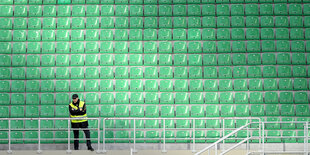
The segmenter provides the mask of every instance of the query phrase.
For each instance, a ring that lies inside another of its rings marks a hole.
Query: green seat
[[[246,65],[246,55],[244,54],[233,54],[233,65]]]
[[[175,104],[189,104],[189,94],[184,92],[178,92],[180,93],[176,93],[175,96]]]
[[[13,118],[19,118],[24,117],[24,106],[11,106],[11,113],[10,117]]]
[[[247,44],[247,51],[250,52],[260,52],[260,42],[258,41],[248,41]]]
[[[41,117],[54,117],[55,116],[54,113],[54,108],[50,108],[50,106],[46,105],[41,105],[40,116]]]
[[[233,104],[233,93],[227,92],[223,92],[221,93],[220,94],[220,103],[223,104]]]
[[[156,105],[148,105],[150,106],[146,106],[145,111],[145,117],[150,117],[151,118],[155,117],[159,117],[159,107]]]
[[[305,52],[305,48],[304,41],[300,41],[298,40],[296,41],[292,41],[291,44],[291,51],[294,52]],[[301,54],[300,53],[302,59],[299,61],[295,63],[297,63],[301,64],[305,64],[304,60],[302,57],[305,57],[301,55],[303,54]],[[296,59],[294,60],[294,54],[293,56],[293,60],[295,61],[296,61]],[[308,31],[306,31],[306,36],[308,33]],[[298,55],[297,53],[296,55]],[[296,62],[294,62],[292,62],[294,63]]]
[[[27,93],[26,96],[26,104],[29,105],[38,105],[40,102],[39,98],[39,94],[31,93]]]
[[[232,78],[232,68],[230,67],[219,67],[219,78],[226,79]]]
[[[130,116],[133,117],[144,117],[144,107],[139,105],[135,105],[131,107]]]
[[[187,55],[183,54],[176,54],[178,55],[174,55],[174,65],[181,66],[186,66],[187,64]],[[155,61],[158,59],[155,60],[155,58],[151,60],[153,60]],[[158,55],[153,55],[156,56]]]
[[[157,43],[155,42],[145,42],[144,45],[144,53],[157,53]]]
[[[280,137],[281,136],[281,132],[276,130],[269,130],[271,131],[267,131],[267,134],[268,138],[266,140],[267,143],[281,143],[281,141],[282,143],[281,138],[274,138],[276,137]]]
[[[126,67],[116,67],[115,70],[115,78],[119,79],[128,78],[128,68]]]
[[[217,91],[218,89],[218,84],[217,80],[205,80],[204,90],[207,91]]]
[[[276,67],[274,66],[264,66],[263,69],[263,77],[270,78],[275,78],[277,76]]]
[[[204,98],[202,93],[194,92],[195,93],[191,93],[190,102],[192,104],[203,104],[204,102]]]
[[[231,63],[231,58],[230,54],[219,54],[218,57],[218,65],[222,66],[223,65],[231,65],[232,61]]]
[[[53,138],[54,140],[54,133],[51,131],[44,131],[40,132],[41,141],[39,142],[45,144],[52,143],[54,142]]]
[[[158,72],[156,67],[146,67],[144,73],[145,73],[144,78],[149,79],[151,79],[156,78],[157,80],[158,76]]]
[[[177,92],[181,92],[188,91],[188,84],[187,80],[175,80],[175,89],[173,89]]]
[[[160,141],[159,138],[160,140],[159,131],[151,130],[150,131],[146,131],[146,135],[145,138],[146,138],[145,142],[148,143],[158,143]]]
[[[100,99],[101,97],[100,104],[114,104],[114,95],[110,93],[102,93]]]
[[[263,90],[263,86],[262,81],[261,79],[250,79],[249,82],[249,90],[252,91],[262,91]]]
[[[161,67],[159,73],[159,77],[162,79],[169,79],[173,78],[173,72],[172,67]]]
[[[296,116],[300,116],[304,117],[305,116],[309,116],[310,115],[309,106],[306,104],[299,104],[301,105],[296,105]]]
[[[201,79],[202,77],[202,68],[200,67],[190,67],[189,70],[189,78],[194,79]]]
[[[296,126],[295,122],[294,124],[295,118],[291,117],[286,117],[282,118],[282,121],[287,122],[289,123],[281,123],[281,129],[295,129],[295,124]]]
[[[259,27],[259,20],[258,16],[246,16],[246,27]]]
[[[189,111],[190,111],[188,106],[176,106],[176,117],[189,117]]]
[[[234,115],[234,106],[232,105],[222,105],[221,108],[221,116],[224,117],[234,117],[235,113]]]
[[[118,117],[122,117],[129,116],[129,107],[126,105],[117,105],[115,108],[115,116]]]
[[[115,123],[115,127],[118,128],[129,128],[129,120],[116,120]]]
[[[9,105],[10,103],[10,94],[6,93],[0,93],[0,105]]]
[[[37,4],[40,4],[40,2],[34,2],[31,4],[36,4],[34,5],[30,5],[29,8],[29,15],[27,16],[32,17],[38,17],[42,16],[42,7],[39,5]],[[42,1],[41,3],[42,4]]]
[[[263,102],[263,93],[261,92],[250,92],[250,103],[253,104],[262,104]]]
[[[0,118],[9,118],[9,107],[7,106],[1,106],[0,108],[3,112],[2,114],[1,112]]]
[[[284,116],[294,116],[295,114],[295,110],[293,105],[282,105],[281,108],[281,115]]]
[[[197,106],[192,106],[191,109],[191,117],[204,117],[204,108],[202,106],[196,105]]]
[[[206,93],[205,98],[205,103],[208,104],[218,104],[219,102],[219,100],[218,93],[214,92],[209,92],[211,93]]]
[[[249,103],[248,100],[248,94],[245,92],[236,92],[235,95],[235,103],[238,104],[248,104]]]
[[[19,80],[16,80],[12,81],[11,91],[14,92],[25,92],[25,85],[24,81]],[[3,88],[3,92],[8,92],[10,91],[10,87],[9,84],[11,84],[7,81],[3,81],[2,83],[4,84]]]
[[[25,99],[24,94],[12,94],[11,97],[11,104],[14,105],[21,105],[25,104]]]
[[[69,100],[69,94],[65,93],[57,93],[56,96],[56,104],[68,104]],[[49,102],[47,103],[51,104],[51,102]],[[42,104],[42,101],[41,102]]]
[[[219,90],[222,91],[229,91],[233,90],[232,86],[233,88],[232,84],[233,86],[232,81],[232,80],[219,80]]]
[[[144,28],[157,28],[158,26],[157,18],[155,17],[145,17],[144,22]],[[146,16],[146,11],[145,13],[146,10],[144,10],[144,16]],[[148,7],[144,8],[146,9]]]
[[[99,105],[88,105],[87,108],[89,115],[88,113],[88,117],[99,117]]]
[[[170,17],[159,17],[159,21],[158,24],[159,22],[158,26],[159,24],[159,28],[172,28],[172,18]]]
[[[283,104],[289,104],[293,103],[293,93],[291,92],[280,92],[280,96],[279,100],[280,98],[280,103]]]
[[[254,66],[249,66],[248,69],[248,77],[251,78],[255,78],[262,77],[261,68],[262,67]]]
[[[25,123],[25,129],[30,129],[34,130],[38,129],[38,120],[26,120]]]
[[[55,143],[64,143],[68,142],[68,132],[66,131],[55,131]]]
[[[278,93],[276,92],[266,92],[265,95],[265,103],[268,104],[277,104],[278,102]]]
[[[238,80],[234,80],[234,90],[237,91],[247,91],[248,89],[247,84],[247,80],[243,79],[236,79]]]
[[[55,108],[55,117],[68,117],[69,115],[68,109],[67,106],[63,105],[57,105]]]
[[[129,65],[134,66],[139,66],[143,64],[142,58],[142,54],[133,54],[129,55]]]
[[[14,144],[23,144],[23,140],[24,136],[22,131],[12,131],[10,136],[11,138],[11,143]]]
[[[1,92],[10,92],[10,81],[1,81],[0,84],[1,82],[0,91]]]
[[[308,96],[306,92],[296,92],[294,97],[295,99],[295,104],[304,104],[309,103],[308,98]]]
[[[100,83],[100,91],[113,91],[114,90],[113,85],[113,81],[111,80],[101,80]]]
[[[282,65],[286,65],[291,64],[290,54],[288,53],[281,53],[277,54],[277,64]]]
[[[129,84],[128,80],[117,80],[115,86],[115,91],[128,91],[129,89]]]
[[[160,97],[160,103],[163,104],[174,104],[174,98],[172,93],[162,93]]]
[[[176,28],[187,28],[187,22],[185,17],[175,17],[173,23],[173,27]]]
[[[11,52],[18,54],[19,53],[25,53],[26,51],[26,44],[24,43],[17,42],[13,43],[13,46],[17,46],[12,48],[14,49],[12,51],[11,43],[3,42],[1,43],[0,44],[1,49],[0,52],[2,54],[11,54]]]
[[[280,113],[279,106],[275,104],[269,104],[271,105],[266,105],[266,115],[269,116],[279,116],[279,111]]]
[[[266,123],[266,125],[265,123],[266,129],[272,129],[270,130],[274,129],[277,130],[275,129],[280,129],[280,122],[279,124],[280,118],[276,117],[267,117],[267,122],[275,122],[273,123]],[[266,110],[269,110],[267,108],[266,106]]]
[[[100,116],[105,117],[113,117],[114,115],[114,106],[112,105],[101,105],[101,107]]]
[[[162,106],[161,109],[161,117],[174,117],[174,106],[168,105],[164,105],[166,106]]]
[[[90,91],[88,92],[93,91],[98,91],[99,90],[98,81],[96,80],[86,80],[85,83],[85,91]]]
[[[236,116],[239,117],[249,117],[250,116],[249,109],[249,105],[236,105]]]
[[[293,83],[291,79],[279,79],[279,90],[293,90]]]
[[[0,139],[3,139],[1,140],[0,140],[0,144],[8,144],[8,140],[5,139],[8,139],[8,132],[4,131],[1,131],[0,134]]]
[[[143,94],[139,92],[140,93],[131,93],[131,98],[130,102],[132,103],[139,104],[143,104],[144,103],[144,99]]]
[[[203,84],[202,80],[190,80],[190,91],[194,92],[203,91]]]
[[[178,139],[176,139],[176,143],[189,143],[190,141],[190,132],[188,131],[177,131],[176,134],[176,138],[180,138]]]
[[[13,55],[12,58],[12,66],[15,67],[22,66],[26,66],[26,56],[24,55]],[[3,65],[7,66],[6,65],[5,63],[9,62],[5,59],[7,59],[10,58],[6,56],[8,55],[3,55],[3,59],[4,61]]]
[[[251,108],[251,116],[265,116],[265,115],[264,112],[265,114],[264,105],[260,104],[255,104],[257,105],[252,105]]]
[[[217,62],[216,55],[212,54],[205,54],[203,57],[203,64],[206,65],[213,66],[217,65]]]
[[[240,127],[245,125],[249,123],[249,120],[247,119],[236,119],[236,128],[240,128]]]
[[[238,66],[239,67],[234,67],[233,72],[233,77],[236,78],[246,78],[247,76],[247,72],[246,67]]]
[[[145,104],[158,104],[159,102],[159,100],[158,93],[146,93],[145,96]]]
[[[306,55],[302,53],[292,53],[292,64],[295,65],[305,65],[306,63]]]
[[[208,130],[207,133],[206,139],[207,138],[206,142],[208,143],[212,143],[217,141],[220,137],[220,131],[214,130]]]
[[[283,138],[283,142],[286,143],[296,143],[296,138],[294,138],[296,135],[296,131],[285,131],[284,129],[282,136],[291,137],[293,138]]]
[[[216,120],[213,120],[209,119],[211,120],[206,120],[206,128],[220,128],[220,121],[215,119]]]

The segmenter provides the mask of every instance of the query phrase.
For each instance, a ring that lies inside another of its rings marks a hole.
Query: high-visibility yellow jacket
[[[77,123],[86,122],[87,120],[87,115],[86,113],[83,115],[71,115],[70,113],[70,117],[73,118],[86,118],[84,119],[71,120],[72,123]],[[77,106],[75,106],[72,102],[68,105],[75,110],[82,109],[83,109],[85,102],[81,101],[80,100],[78,108]]]

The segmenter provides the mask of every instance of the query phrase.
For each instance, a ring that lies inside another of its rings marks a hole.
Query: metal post
[[[196,152],[195,147],[195,138],[196,140],[195,133],[195,119],[193,119],[193,147],[192,152]]]
[[[247,146],[246,144],[247,149],[246,147],[247,153],[248,155],[249,151],[249,138],[248,140],[249,136],[249,131],[247,126],[247,140],[248,138],[247,142]]]
[[[136,152],[136,123],[135,125],[136,119],[134,117],[134,149],[131,151]]]
[[[223,119],[223,128],[222,133],[225,137],[225,119]],[[224,151],[225,145],[225,140],[223,140],[222,143],[223,143],[222,150],[223,151]],[[229,138],[228,136],[227,138]]]
[[[40,130],[41,125],[40,124],[41,120],[39,117],[38,124],[38,148],[37,153],[41,153],[42,152],[41,149],[41,143],[40,140],[41,142],[41,137],[40,132],[41,134],[41,128]]]
[[[259,120],[259,148],[260,150],[258,151],[262,151],[261,137],[261,129],[262,123],[260,119]],[[252,121],[251,120],[251,122],[252,122]]]
[[[308,123],[307,121],[304,125],[304,154],[307,155],[308,155]]]
[[[97,129],[98,133],[98,139],[97,137],[98,143],[97,141],[98,145],[97,143],[98,146],[97,153],[100,153],[100,119],[96,119],[98,120],[98,125]]]
[[[167,152],[166,148],[165,144],[166,146],[165,141],[165,119],[163,119],[163,148],[162,152]]]
[[[105,133],[106,135],[105,130],[105,123],[106,119],[104,117],[103,122],[103,148],[102,152],[105,153],[106,152],[105,141]]]
[[[262,134],[262,153],[265,154],[265,147],[264,145],[265,141],[264,143],[265,139],[265,124],[266,123],[262,122],[262,129],[263,127]]]
[[[219,154],[218,153],[217,145],[219,144],[215,144],[215,155]]]
[[[67,153],[71,153],[70,146],[70,119],[68,119],[68,144],[67,148],[68,146]]]
[[[12,153],[11,146],[11,121],[9,118],[8,123],[8,131],[9,129],[8,134],[8,142],[9,148],[7,152],[10,154]]]
[[[308,129],[309,131],[309,125],[307,120],[306,125],[306,142],[307,150],[306,151],[307,155],[309,154],[309,150],[308,146],[310,146],[308,144],[309,140],[308,131],[309,133]]]

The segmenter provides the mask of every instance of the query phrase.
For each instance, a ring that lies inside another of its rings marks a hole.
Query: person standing
[[[79,99],[77,94],[73,94],[72,97],[72,101],[69,105],[69,110],[71,119],[72,118],[83,118],[85,119],[81,119],[71,120],[71,126],[74,130],[73,129],[74,137],[74,150],[79,150],[79,139],[78,141],[79,135],[79,128],[81,128],[84,132],[86,139],[87,137],[86,143],[88,150],[93,151],[95,151],[94,150],[91,145],[90,136],[90,132],[88,128],[88,124],[86,111],[86,107],[85,102],[84,102]]]

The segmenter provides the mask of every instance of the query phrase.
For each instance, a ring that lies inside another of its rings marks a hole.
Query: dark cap
[[[73,94],[72,97],[72,99],[74,99],[78,98],[78,95],[77,94]]]

